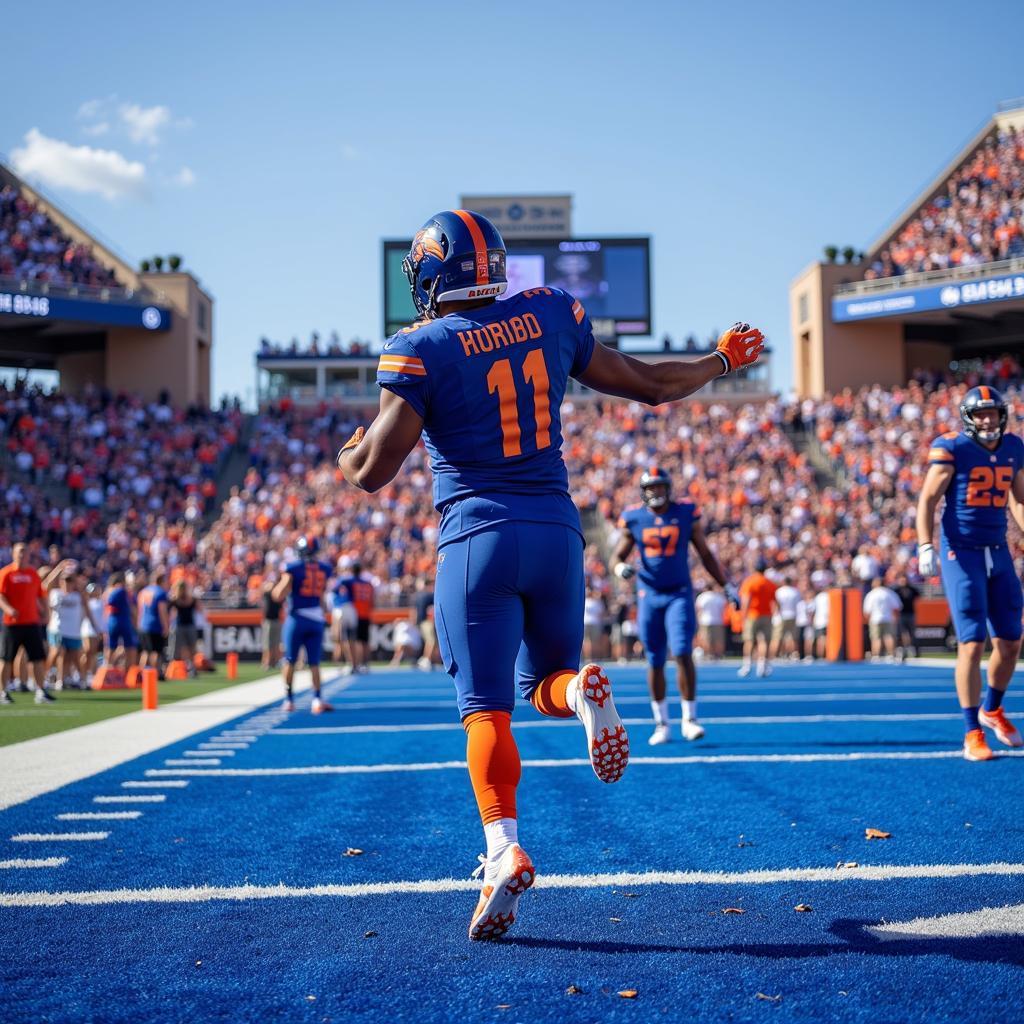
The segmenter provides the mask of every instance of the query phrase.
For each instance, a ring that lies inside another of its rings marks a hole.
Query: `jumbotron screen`
[[[631,238],[582,238],[533,241],[514,239],[507,242],[507,272],[509,283],[506,298],[531,287],[548,286],[562,288],[581,301],[594,324],[595,334],[602,340],[625,335],[641,336],[650,334],[650,237]],[[401,264],[412,243],[407,240],[384,240],[383,247],[384,335],[389,336],[416,320],[416,313]]]

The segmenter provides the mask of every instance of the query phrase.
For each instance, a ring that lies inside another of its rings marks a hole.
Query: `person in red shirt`
[[[54,701],[53,696],[47,692],[44,685],[45,649],[42,626],[48,613],[43,583],[36,569],[28,564],[26,543],[16,543],[12,550],[13,562],[0,570],[0,609],[3,613],[3,627],[0,639],[0,704],[12,704],[13,700],[7,691],[14,661],[22,647],[31,665],[36,685],[36,704]]]

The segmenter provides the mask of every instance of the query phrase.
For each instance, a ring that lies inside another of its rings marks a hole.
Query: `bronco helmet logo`
[[[426,229],[421,229],[414,237],[411,248],[412,263],[417,264],[428,254],[435,256],[441,260],[445,259],[445,252],[440,241],[430,235]]]

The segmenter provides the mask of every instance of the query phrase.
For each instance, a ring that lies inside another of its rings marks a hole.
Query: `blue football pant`
[[[558,670],[578,669],[583,636],[584,579],[582,538],[577,531],[558,523],[504,522],[447,544],[439,551],[435,590],[435,615],[439,645],[446,669],[455,680],[460,718],[484,710],[513,711],[517,687],[526,700],[546,676]]]
[[[638,632],[650,666],[658,669],[665,665],[669,651],[675,657],[691,654],[696,628],[696,615],[692,590],[664,593],[643,589],[638,592]]]
[[[303,617],[288,615],[282,633],[284,659],[293,665],[297,660],[301,649],[305,648],[307,664],[311,667],[319,666],[321,660],[325,623]]]
[[[989,632],[996,638],[1014,641],[1021,639],[1024,605],[1021,583],[1015,572],[1012,557],[1006,544],[977,549],[963,548],[950,548],[944,537],[940,547],[940,566],[943,583],[959,643],[984,642]]]

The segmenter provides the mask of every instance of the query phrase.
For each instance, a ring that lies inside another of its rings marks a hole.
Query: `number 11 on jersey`
[[[488,393],[498,395],[504,457],[520,456],[522,430],[518,407],[518,390],[510,358],[495,361],[487,375]],[[537,348],[528,352],[521,366],[521,374],[524,382],[533,385],[536,449],[541,450],[551,445],[550,428],[551,420],[550,407],[549,380],[543,349]]]

